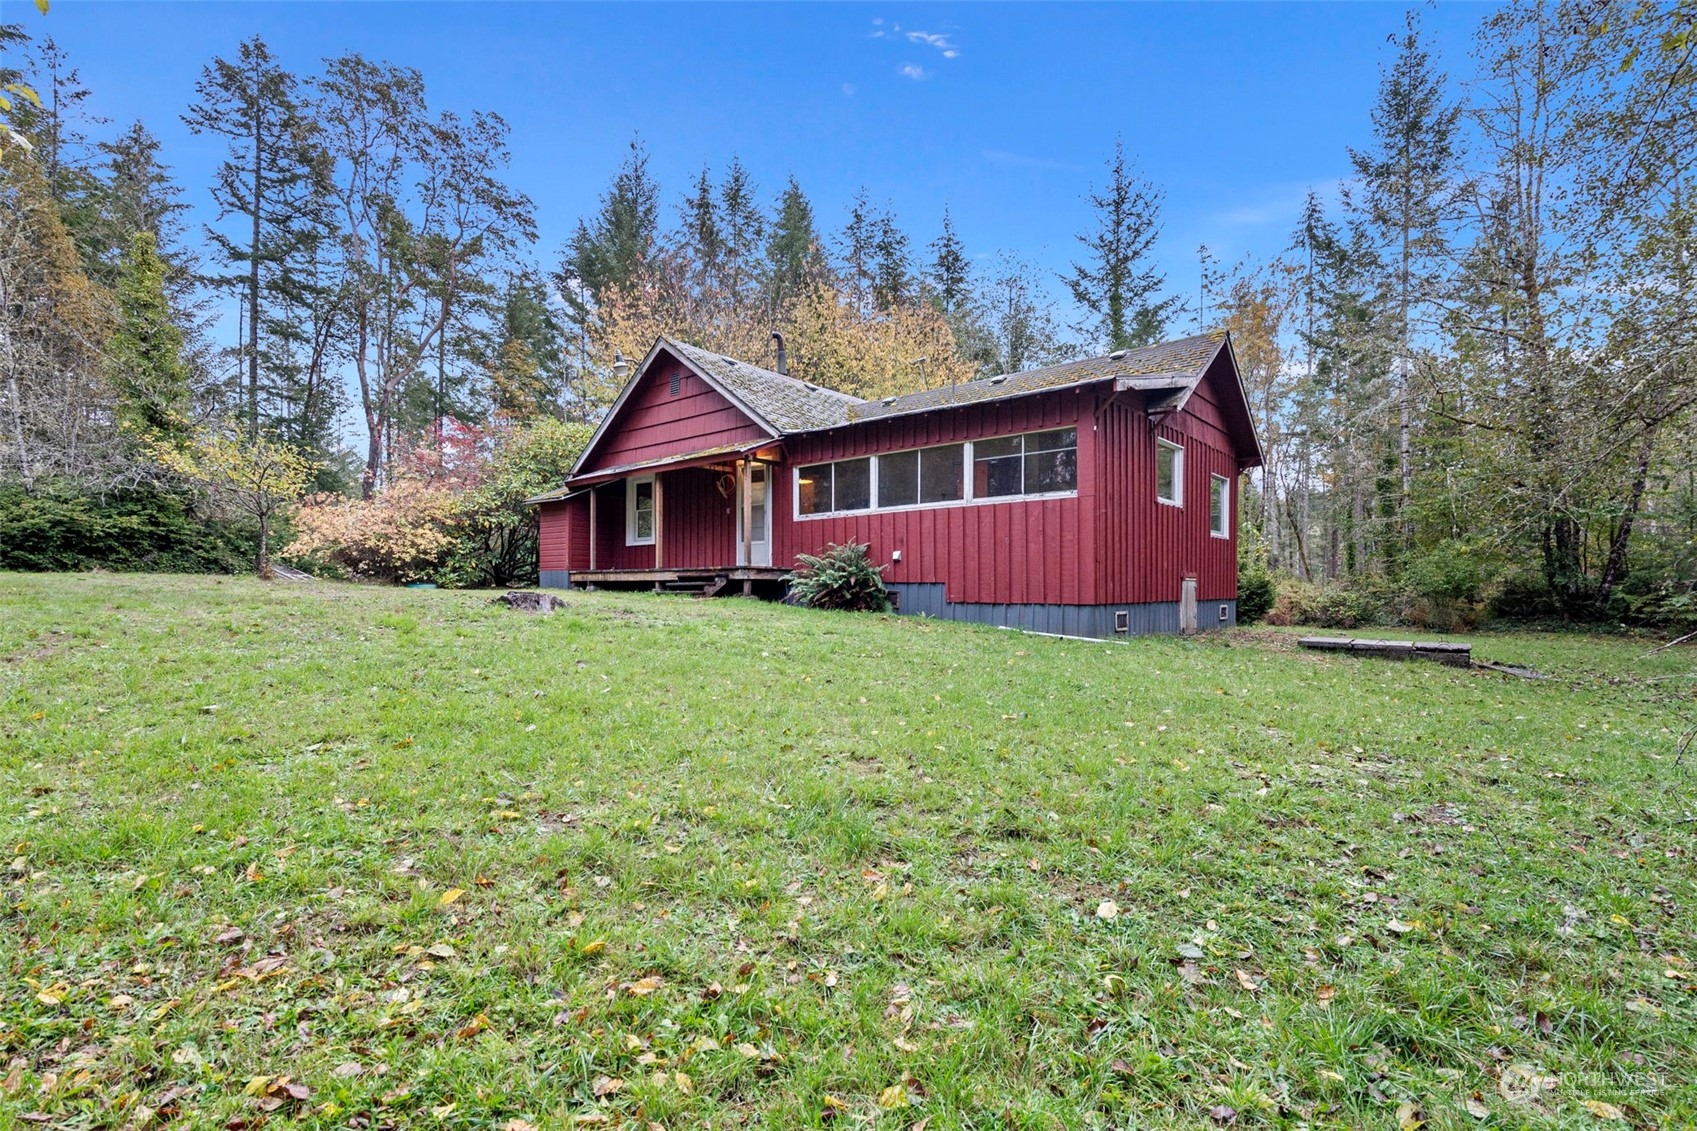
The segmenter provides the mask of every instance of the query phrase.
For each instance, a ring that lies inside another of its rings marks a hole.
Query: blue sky
[[[215,142],[190,135],[179,121],[203,64],[257,31],[290,67],[307,72],[324,56],[355,50],[421,70],[433,109],[494,109],[512,125],[513,181],[535,200],[542,238],[533,255],[544,267],[605,186],[634,132],[642,135],[672,211],[689,175],[738,155],[768,196],[793,172],[830,228],[840,226],[848,198],[861,185],[892,207],[919,246],[934,238],[946,204],[974,257],[1009,249],[1054,270],[1063,270],[1089,217],[1083,198],[1118,135],[1168,195],[1161,255],[1172,288],[1194,294],[1197,245],[1207,242],[1224,262],[1283,249],[1309,186],[1330,194],[1348,169],[1345,146],[1364,142],[1380,63],[1402,18],[1402,4],[915,4],[233,3],[109,3],[57,0],[44,19],[24,0],[4,0],[5,18],[55,36],[94,92],[94,109],[118,125],[139,117],[157,134],[200,219],[213,218],[205,188],[220,153]],[[1465,77],[1472,30],[1487,8],[1459,2],[1426,9],[1424,17],[1447,71]]]

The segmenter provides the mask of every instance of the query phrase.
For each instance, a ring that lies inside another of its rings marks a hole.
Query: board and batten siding
[[[587,569],[589,565],[588,544],[589,521],[587,499],[582,497],[539,505],[539,570],[545,572]]]
[[[844,427],[827,432],[791,437],[786,443],[785,465],[774,478],[774,563],[793,567],[797,553],[817,553],[829,543],[868,542],[874,562],[887,565],[885,576],[890,583],[943,582],[949,602],[1010,604],[1081,604],[1094,600],[1095,524],[1088,520],[1095,491],[1096,458],[1091,412],[1096,400],[1087,390],[1066,391]],[[795,468],[815,463],[1071,426],[1078,427],[1078,491],[1076,497],[992,500],[922,508],[811,518],[795,517]],[[900,563],[891,560],[894,551],[903,553]]]
[[[585,473],[699,451],[730,444],[758,441],[769,435],[766,431],[680,362],[672,361],[654,366],[620,409],[614,429],[604,436],[580,472]],[[671,394],[671,381],[677,377],[678,394]]]
[[[1100,485],[1095,524],[1101,532],[1096,573],[1098,585],[1091,603],[1142,603],[1178,601],[1184,578],[1196,578],[1198,603],[1234,601],[1237,594],[1237,462],[1211,379],[1202,381],[1182,412],[1169,415],[1152,430],[1140,394],[1114,400],[1099,413],[1096,479]],[[1184,446],[1182,507],[1160,503],[1155,495],[1156,437]],[[1210,479],[1214,474],[1226,478],[1232,511],[1226,538],[1211,535],[1209,517]]]

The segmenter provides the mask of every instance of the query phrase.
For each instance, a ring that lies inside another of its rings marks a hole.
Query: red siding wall
[[[582,569],[588,568],[588,508],[586,496],[560,502],[543,504],[539,507],[539,569],[544,571]]]
[[[851,540],[870,543],[875,562],[889,563],[892,551],[901,550],[904,558],[885,571],[891,582],[943,582],[950,602],[1093,604],[1096,528],[1086,518],[1095,489],[1095,437],[1091,431],[1092,394],[1068,391],[949,412],[920,415],[792,438],[786,443],[786,466],[774,477],[774,565],[793,566],[796,554]],[[1070,425],[1079,428],[1079,498],[1003,501],[819,519],[794,518],[794,467],[827,460]]]
[[[1098,582],[1094,604],[1178,601],[1183,577],[1196,577],[1199,601],[1236,599],[1236,461],[1218,409],[1216,388],[1207,379],[1195,390],[1183,413],[1168,416],[1157,430],[1160,437],[1185,446],[1183,506],[1164,505],[1155,500],[1155,439],[1137,395],[1126,395],[1100,413],[1097,522],[1102,532],[1096,570]],[[1212,537],[1209,527],[1210,476],[1216,474],[1227,477],[1232,509],[1229,538]]]
[[[714,568],[732,565],[735,560],[735,518],[731,503],[716,487],[724,472],[705,467],[661,473],[661,563],[664,568]],[[654,569],[654,545],[627,545],[626,480],[620,480],[595,487],[597,536],[594,569]],[[590,569],[588,546],[589,519],[588,494],[571,502],[581,505],[573,537],[570,569]],[[544,545],[547,541],[555,505],[544,506]],[[569,567],[548,565],[545,552],[543,569]]]
[[[763,438],[768,434],[716,391],[676,361],[657,362],[622,407],[615,427],[603,440],[581,471],[587,472]],[[675,374],[680,376],[678,395],[670,394],[670,379]]]

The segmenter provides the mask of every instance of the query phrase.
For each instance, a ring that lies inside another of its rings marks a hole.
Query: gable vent
[[[681,372],[675,371],[670,375],[669,388],[669,394],[672,396],[678,396],[680,392],[682,375]]]

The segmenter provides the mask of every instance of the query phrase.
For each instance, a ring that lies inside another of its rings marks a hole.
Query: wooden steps
[[[1471,667],[1471,644],[1459,642],[1431,641],[1427,642],[1362,639],[1343,637],[1300,637],[1298,642],[1301,647],[1324,652],[1346,652],[1353,655],[1372,656],[1397,660],[1421,659],[1459,667]]]

